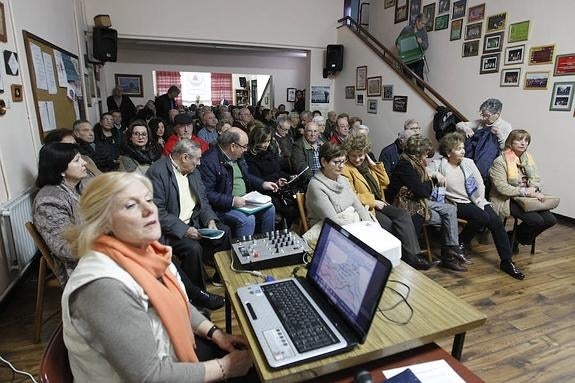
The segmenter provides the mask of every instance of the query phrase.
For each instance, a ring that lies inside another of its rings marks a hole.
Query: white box
[[[401,258],[401,241],[385,230],[376,222],[364,221],[345,225],[344,224],[343,228],[369,246],[385,257],[391,262],[393,267],[399,265]]]

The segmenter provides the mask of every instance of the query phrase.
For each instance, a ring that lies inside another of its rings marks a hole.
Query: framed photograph
[[[426,29],[428,32],[433,31],[435,16],[435,2],[432,3],[424,6],[423,8],[423,12],[422,12],[425,16],[427,21],[426,25]]]
[[[553,90],[551,99],[550,108],[551,111],[570,111],[572,106],[575,84],[575,82],[556,82],[553,86]]]
[[[409,8],[410,8],[409,24],[414,26],[416,17],[421,13],[421,0],[411,0]]]
[[[468,24],[466,25],[466,29],[465,40],[468,40],[477,39],[481,37],[482,27],[482,23],[477,23],[473,24]]]
[[[377,106],[378,100],[376,99],[368,99],[367,104],[367,112],[371,114],[377,114]]]
[[[460,0],[458,1],[454,1],[453,6],[452,16],[452,20],[455,19],[462,18],[465,16],[466,8],[466,1],[468,0]]]
[[[452,20],[451,25],[450,37],[450,41],[459,40],[461,39],[462,35],[462,27],[463,19],[460,19],[456,20]]]
[[[367,83],[367,96],[370,97],[377,96],[381,96],[381,91],[382,79],[381,75],[376,77],[369,77]]]
[[[503,87],[518,87],[520,82],[521,68],[510,68],[508,69],[504,69],[501,71],[501,75],[500,86]]]
[[[394,96],[393,99],[393,111],[398,112],[406,113],[407,111],[407,105],[408,97],[406,96]]]
[[[450,8],[450,0],[439,0],[438,9],[438,14],[449,12]]]
[[[519,46],[515,46],[507,47],[505,50],[505,58],[504,63],[505,65],[522,64],[524,61],[524,57],[525,45],[517,45]]]
[[[355,97],[355,86],[346,86],[345,89],[345,98],[348,99],[354,99]]]
[[[553,56],[555,49],[555,44],[550,44],[552,45],[548,45],[531,47],[529,53],[529,60],[528,65],[538,65],[551,64],[553,61]]]
[[[575,75],[575,53],[571,54],[557,55],[555,61],[554,76]]]
[[[394,23],[396,24],[407,20],[408,16],[408,0],[397,0],[396,3],[395,14]]]
[[[143,86],[142,75],[122,74],[115,74],[115,82],[116,86],[122,87],[123,91],[125,95],[137,97],[143,97]]]
[[[511,43],[528,40],[530,20],[520,22],[511,24],[510,23],[509,30],[508,39],[508,43]]]
[[[311,86],[311,103],[314,104],[325,104],[330,102],[330,86]]]
[[[364,105],[364,94],[362,93],[356,93],[356,105]]]
[[[481,20],[483,20],[485,16],[485,3],[476,6],[470,7],[469,6],[467,22],[470,23],[475,22]]]
[[[480,40],[473,40],[475,41],[464,42],[463,45],[462,53],[462,57],[467,57],[478,56],[479,54],[479,48]]]
[[[449,20],[449,14],[445,14],[435,18],[435,29],[436,31],[439,30],[447,29],[448,28]]]
[[[526,72],[524,79],[524,89],[529,90],[543,90],[547,89],[547,87],[549,76],[549,71],[540,71],[538,72]]]
[[[481,59],[480,74],[486,74],[495,73],[499,71],[499,67],[500,55],[499,53],[495,54],[490,54],[481,56]]]
[[[356,90],[366,90],[367,84],[367,66],[360,66],[356,68]]]
[[[385,9],[395,6],[395,0],[384,0],[384,9]]]
[[[7,31],[5,13],[4,8],[4,4],[0,2],[0,42],[2,42],[6,43],[7,41]]]
[[[295,102],[296,100],[296,88],[287,88],[287,93],[286,98],[287,102]]]
[[[393,85],[383,85],[382,101],[383,100],[393,100]]]
[[[22,85],[16,84],[12,84],[11,87],[12,101],[15,102],[22,102],[23,100],[23,89]]]
[[[486,27],[486,33],[491,32],[499,31],[501,30],[505,30],[506,18],[506,12],[505,12],[490,16],[487,18]]]
[[[500,52],[502,49],[504,32],[497,32],[499,33],[487,34],[484,36],[483,49],[483,53]]]

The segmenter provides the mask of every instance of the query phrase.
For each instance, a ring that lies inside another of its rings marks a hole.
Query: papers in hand
[[[272,205],[271,198],[270,196],[264,195],[256,191],[253,191],[243,196],[246,202],[245,206],[236,208],[235,209],[243,212],[246,214],[253,214]]]
[[[223,237],[225,233],[223,230],[206,228],[201,228],[203,229],[198,229],[198,233],[199,233],[201,237],[209,239],[219,239]]]

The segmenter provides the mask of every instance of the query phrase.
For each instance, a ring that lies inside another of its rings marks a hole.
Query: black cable
[[[405,296],[400,292],[394,288],[388,285],[385,287],[400,297],[401,299],[389,307],[385,308],[380,308],[378,307],[377,311],[386,319],[392,323],[399,325],[404,325],[410,322],[413,316],[414,310],[410,304],[407,299],[409,297],[411,289],[408,285],[403,282],[395,280],[389,280],[388,283],[391,282],[397,283],[407,288],[407,292]],[[398,321],[389,317],[384,311],[390,311],[398,307],[401,303],[405,303],[408,308],[410,312],[408,318],[403,321]]]

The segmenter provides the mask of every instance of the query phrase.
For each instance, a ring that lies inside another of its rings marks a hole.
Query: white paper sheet
[[[383,370],[382,372],[386,378],[390,378],[400,373],[409,368],[417,377],[422,383],[466,383],[451,367],[444,359],[423,363],[387,370]]]
[[[36,80],[36,85],[37,89],[41,89],[46,90],[48,89],[45,70],[42,52],[39,46],[30,42],[31,54],[32,52],[32,58]]]
[[[46,101],[46,107],[50,123],[50,130],[53,130],[57,128],[54,105],[52,101]]]
[[[68,83],[66,72],[63,61],[61,52],[57,50],[53,50],[54,57],[56,65],[56,69],[58,80],[58,85],[61,87],[67,87],[67,83]]]
[[[54,71],[54,67],[51,55],[47,53],[43,53],[43,58],[46,76],[47,86],[49,94],[57,94],[57,89]]]
[[[46,132],[51,130],[50,127],[50,122],[47,109],[46,102],[44,101],[39,101],[38,104],[40,117],[43,131]]]

